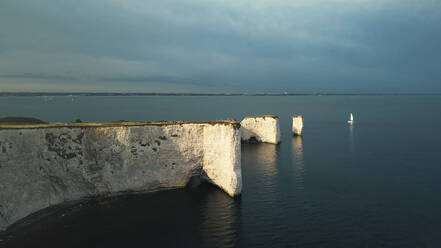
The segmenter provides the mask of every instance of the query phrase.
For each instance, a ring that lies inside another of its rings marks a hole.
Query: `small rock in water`
[[[294,115],[292,121],[292,130],[294,135],[296,136],[300,136],[302,135],[303,123],[303,116],[299,115]]]

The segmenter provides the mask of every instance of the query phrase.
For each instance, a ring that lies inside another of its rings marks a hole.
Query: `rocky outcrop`
[[[240,124],[234,121],[220,121],[218,122],[190,123],[183,122],[139,123],[132,124],[122,123],[107,125],[92,124],[64,125],[59,124],[39,125],[31,127],[0,127],[0,230],[5,228],[24,217],[39,210],[68,201],[101,195],[109,195],[130,192],[148,192],[183,187],[194,177],[206,180],[218,186],[231,196],[235,196],[241,194],[242,184],[240,157]]]
[[[244,118],[241,122],[241,127],[242,133],[241,138],[245,141],[250,141],[263,142],[277,144],[280,142],[280,138],[281,134],[280,133],[279,120],[277,116],[271,115],[264,115],[260,116],[253,116]]]
[[[302,135],[303,123],[303,116],[299,115],[294,115],[292,121],[292,130],[294,135],[296,136],[300,136]]]

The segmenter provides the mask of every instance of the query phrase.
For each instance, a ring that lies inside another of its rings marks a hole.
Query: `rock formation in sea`
[[[303,116],[299,115],[294,115],[292,119],[292,128],[293,134],[297,136],[301,136],[302,135],[303,123]]]
[[[241,122],[242,140],[247,141],[263,142],[277,144],[280,142],[280,135],[279,118],[274,115],[263,115],[259,116],[255,116],[245,117]]]

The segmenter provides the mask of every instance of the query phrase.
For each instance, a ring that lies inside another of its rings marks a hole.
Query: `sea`
[[[242,143],[242,161],[243,191],[240,197],[232,198],[217,188],[208,184],[154,193],[97,199],[68,204],[45,211],[0,234],[0,247],[226,247],[441,247],[441,95],[86,95],[79,94],[67,95],[12,95],[0,95],[0,117],[13,116],[33,117],[52,122],[70,122],[79,119],[85,122],[100,122],[120,120],[141,121],[173,120],[196,121],[231,119],[242,120],[245,116],[271,114],[279,116],[282,136],[280,145]],[[292,136],[292,115],[304,115],[303,137]],[[356,121],[351,126],[347,121],[352,112]]]

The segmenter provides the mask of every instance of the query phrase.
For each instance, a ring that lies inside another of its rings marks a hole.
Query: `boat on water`
[[[350,117],[348,121],[348,123],[353,124],[354,122],[353,114],[351,113],[350,112]]]

